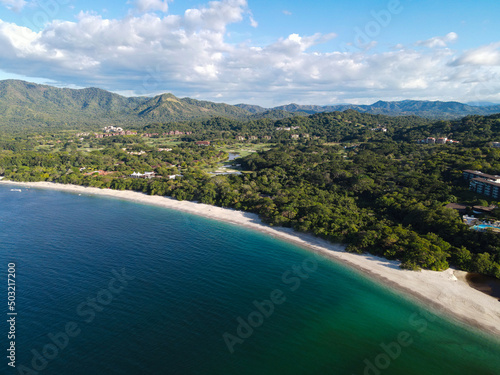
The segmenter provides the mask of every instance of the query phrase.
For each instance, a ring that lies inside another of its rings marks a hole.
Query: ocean
[[[11,191],[12,186],[0,186],[0,274],[4,284],[1,304],[4,316],[0,339],[0,347],[7,356],[2,356],[2,374],[68,375],[217,374],[377,375],[386,374],[500,374],[500,345],[498,341],[430,311],[353,270],[294,245],[248,229],[172,210],[104,197],[22,187],[22,192]],[[9,266],[11,273],[15,273],[15,320],[9,320],[7,285]],[[15,348],[15,369],[10,364],[11,340]],[[13,327],[15,340],[7,338]]]

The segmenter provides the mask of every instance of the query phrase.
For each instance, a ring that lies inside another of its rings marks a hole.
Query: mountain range
[[[6,128],[14,125],[21,128],[29,126],[73,128],[89,126],[93,127],[111,123],[120,123],[130,125],[139,125],[154,122],[161,122],[182,121],[219,116],[231,118],[245,118],[252,114],[247,111],[235,106],[219,103],[215,103],[187,98],[180,99],[171,94],[164,94],[153,97],[126,97],[97,88],[74,89],[64,88],[59,88],[16,80],[2,80],[0,84],[0,128]]]
[[[233,119],[256,119],[263,118],[280,119],[297,115],[307,115],[324,112],[344,111],[350,109],[363,113],[397,116],[414,115],[435,119],[446,119],[457,118],[472,114],[487,115],[500,112],[500,105],[489,103],[479,103],[472,105],[456,102],[426,101],[407,100],[391,102],[379,101],[371,105],[360,105],[346,104],[325,106],[290,104],[267,109],[256,105],[242,104],[232,105],[188,98],[178,98],[171,94],[167,93],[151,97],[126,97],[97,88],[74,89],[60,88],[17,80],[2,80],[0,84],[0,129],[53,128],[71,129],[76,128],[97,128],[107,124],[140,125],[221,117]]]
[[[364,105],[344,104],[324,106],[291,104],[275,107],[272,110],[280,110],[293,113],[310,114],[326,112],[344,111],[350,109],[363,113],[396,116],[414,115],[432,119],[446,119],[457,118],[475,114],[480,115],[488,115],[500,112],[500,105],[491,103],[480,103],[473,105],[456,102],[428,101],[413,100],[405,100],[401,101],[378,101],[370,105]],[[269,110],[256,106],[251,106],[243,104],[236,105],[253,113],[257,113]]]

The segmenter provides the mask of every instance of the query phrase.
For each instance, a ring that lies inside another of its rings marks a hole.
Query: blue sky
[[[175,95],[235,104],[243,102],[269,107],[294,102],[303,104],[370,103],[380,100],[416,99],[500,102],[500,33],[494,19],[500,12],[500,3],[496,1],[419,1],[415,0],[303,1],[225,0],[213,1],[191,0],[178,1],[154,0],[103,1],[57,0],[0,0],[0,79],[13,78],[73,88],[94,86],[126,95],[153,95],[169,91]]]

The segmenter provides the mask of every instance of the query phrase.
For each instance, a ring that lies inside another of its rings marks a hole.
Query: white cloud
[[[211,1],[208,7],[204,7],[197,9],[189,9],[185,11],[184,18],[185,26],[189,27],[191,30],[202,29],[207,29],[220,32],[224,32],[228,24],[242,21],[244,12],[247,8],[247,4],[246,0],[223,0],[221,1]]]
[[[157,11],[165,12],[165,14],[168,10],[168,4],[169,0],[135,0],[133,3],[138,11],[140,12]]]
[[[451,32],[444,36],[437,36],[424,41],[419,41],[415,44],[418,46],[424,46],[430,48],[443,47],[447,47],[448,44],[453,42],[457,40],[458,36],[455,32]]]
[[[488,66],[500,66],[500,42],[496,42],[491,44],[467,51],[454,61],[454,65],[465,65]]]
[[[292,14],[293,13],[287,10],[283,10],[282,13],[288,16],[291,16]]]
[[[255,28],[259,27],[258,26],[258,22],[254,19],[252,15],[249,16],[250,24],[251,26]]]
[[[17,12],[23,9],[28,3],[24,0],[0,0],[0,4],[6,7],[7,9],[12,10]]]
[[[75,21],[52,21],[40,33],[11,23],[0,21],[0,67],[7,72],[34,77],[44,77],[59,83],[73,84],[79,86],[96,86],[115,91],[141,95],[171,92],[179,96],[188,96],[216,100],[223,97],[232,102],[249,102],[269,106],[291,102],[323,104],[334,100],[344,102],[372,102],[378,99],[394,100],[407,98],[436,99],[459,99],[457,95],[474,100],[500,100],[500,68],[499,43],[470,50],[459,56],[448,48],[418,48],[401,45],[388,52],[344,51],[318,52],[316,46],[334,39],[336,34],[301,35],[294,33],[267,44],[255,45],[250,41],[234,45],[228,42],[228,27],[233,23],[242,22],[252,16],[245,0],[220,0],[185,11],[183,15],[161,15],[153,12],[130,15],[122,19],[107,19],[97,14],[80,13]],[[442,47],[456,39],[456,33],[415,43],[419,46]]]

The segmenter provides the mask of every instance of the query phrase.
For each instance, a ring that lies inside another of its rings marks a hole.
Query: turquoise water
[[[485,224],[479,224],[481,225],[476,225],[472,227],[472,229],[477,230],[483,230],[487,228],[498,228],[497,226]]]
[[[24,189],[20,194],[0,185],[0,277],[5,281],[8,262],[15,262],[17,279],[16,370],[9,368],[4,357],[1,373],[72,375],[117,374],[123,375],[156,374],[355,374],[500,374],[500,343],[427,312],[416,305],[344,267],[317,257],[298,247],[246,229],[174,211],[112,199],[46,190]],[[6,333],[0,336],[0,347],[7,349]],[[4,321],[2,333],[9,327]]]

